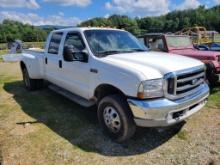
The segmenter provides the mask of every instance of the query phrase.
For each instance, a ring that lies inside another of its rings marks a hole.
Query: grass
[[[44,42],[24,42],[24,47],[26,48],[33,47],[42,48],[43,50],[44,46]],[[2,62],[3,61],[2,56],[3,55],[8,53],[7,44],[3,43],[0,43],[0,62]]]
[[[0,62],[2,62],[3,61],[2,56],[3,55],[8,53],[8,51],[6,50],[0,50]]]
[[[44,43],[46,42],[25,42],[22,44],[26,47],[36,47],[43,48],[44,47]],[[0,43],[0,51],[2,49],[3,50],[7,50],[7,44],[5,43]]]
[[[0,50],[0,56],[8,53],[8,50]]]
[[[188,135],[186,130],[182,130],[177,133],[177,137],[182,140],[187,140]]]
[[[31,47],[44,48],[44,46],[45,42],[24,42],[24,46],[27,47]]]
[[[21,79],[21,74],[17,63],[6,63],[0,62],[0,164],[31,164],[114,164],[207,164],[211,161],[215,163],[219,161],[220,145],[220,141],[219,137],[220,133],[220,106],[219,102],[220,98],[220,88],[218,87],[212,89],[211,95],[207,106],[202,110],[193,116],[186,122],[160,131],[152,128],[138,128],[134,137],[128,141],[122,144],[115,143],[103,134],[98,124],[95,109],[86,109],[47,89],[33,92],[28,92],[23,86]]]

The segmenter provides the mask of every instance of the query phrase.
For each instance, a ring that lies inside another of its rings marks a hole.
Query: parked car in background
[[[45,50],[24,50],[20,64],[23,75],[24,85],[30,90],[35,90],[41,88],[45,79],[51,83],[49,88],[86,107],[97,105],[98,108],[97,113],[100,124],[104,130],[116,141],[121,142],[131,137],[135,133],[136,126],[149,127],[157,127],[173,125],[185,119],[201,109],[206,103],[209,93],[209,88],[205,81],[205,67],[203,63],[197,60],[181,56],[166,56],[164,53],[148,51],[146,47],[138,41],[138,39],[129,33],[123,30],[104,28],[71,28],[51,32],[47,40]]]
[[[182,55],[200,60],[206,64],[207,70],[206,72],[207,78],[210,84],[213,85],[220,82],[220,52],[214,51],[202,51],[195,48],[194,47],[191,40],[189,36],[185,35],[162,34],[160,34],[162,33],[149,33],[138,37],[140,41],[146,45],[150,49],[154,51],[160,51],[169,53],[171,53],[166,55],[172,55],[177,54]]]
[[[191,40],[192,40],[193,44],[200,45],[213,43],[220,42],[220,35],[217,31],[207,30],[205,29],[207,28],[200,26],[193,26],[195,27],[190,27],[182,29],[182,30],[175,33],[177,35],[186,35],[190,36]]]
[[[199,50],[212,51],[220,51],[220,43],[210,43],[208,44],[194,45],[195,48]]]

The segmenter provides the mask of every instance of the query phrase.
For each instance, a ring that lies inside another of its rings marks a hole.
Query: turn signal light
[[[144,99],[145,95],[144,96],[144,92],[139,92],[138,91],[137,96],[139,99]]]

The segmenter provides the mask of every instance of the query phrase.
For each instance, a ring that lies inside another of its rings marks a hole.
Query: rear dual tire
[[[29,76],[28,70],[25,68],[23,68],[22,71],[23,78],[23,82],[26,88],[27,89],[32,91],[35,90],[41,89],[43,87],[44,83],[42,79],[31,79]]]

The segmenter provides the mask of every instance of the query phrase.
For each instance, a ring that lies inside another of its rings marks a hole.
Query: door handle
[[[59,60],[59,68],[62,68],[62,60]]]
[[[93,68],[92,69],[91,67],[90,72],[94,73],[98,73],[98,70]]]
[[[46,57],[45,59],[45,64],[49,63],[48,62],[48,59]]]

